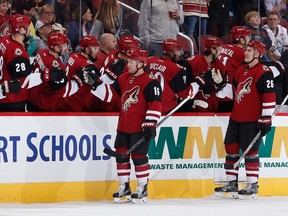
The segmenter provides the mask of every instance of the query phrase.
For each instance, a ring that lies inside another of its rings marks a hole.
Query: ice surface
[[[94,216],[92,215],[99,216],[105,215],[110,216],[131,216],[129,215],[142,216],[188,216],[237,216],[283,216],[288,214],[288,197],[260,197],[256,200],[244,200],[222,199],[214,197],[208,197],[210,198],[190,199],[176,199],[150,200],[145,204],[139,204],[125,203],[117,204],[110,201],[80,202],[58,203],[25,204],[19,204],[15,203],[11,204],[0,204],[0,216]]]

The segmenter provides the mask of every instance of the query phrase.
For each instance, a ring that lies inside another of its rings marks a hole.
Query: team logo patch
[[[17,55],[21,55],[22,54],[22,50],[18,48],[16,48],[15,53]]]
[[[59,67],[59,63],[55,60],[53,60],[52,65],[54,67],[58,68]]]
[[[253,78],[251,77],[248,78],[244,81],[240,83],[237,87],[236,92],[236,98],[235,98],[237,102],[237,103],[241,103],[240,102],[245,95],[245,94],[249,94],[251,91],[251,86]]]
[[[125,112],[127,112],[129,108],[130,108],[132,104],[136,104],[138,101],[139,100],[137,95],[138,95],[140,91],[140,87],[138,86],[136,86],[130,90],[125,92],[122,97],[121,102],[122,100],[122,110]]]

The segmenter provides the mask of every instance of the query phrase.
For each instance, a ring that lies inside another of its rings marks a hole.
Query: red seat
[[[191,45],[189,41],[184,37],[180,36],[182,35],[177,35],[177,41],[181,43],[183,47],[185,53],[186,51],[186,53],[189,52],[191,56]],[[192,41],[193,45],[193,48],[194,54],[197,53],[198,53],[198,51],[196,43],[194,37],[190,37]]]

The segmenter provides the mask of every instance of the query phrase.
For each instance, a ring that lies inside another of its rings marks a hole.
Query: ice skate
[[[121,184],[119,186],[118,192],[117,192],[113,194],[114,202],[119,203],[131,202],[131,190],[129,184],[129,182],[125,182],[127,183]]]
[[[247,183],[246,187],[242,189],[238,192],[239,199],[257,199],[258,197],[257,192],[258,194],[258,182],[254,183]]]
[[[138,186],[135,193],[133,193],[131,197],[132,199],[132,203],[146,203],[147,201],[148,192],[147,191],[147,184],[143,186]]]
[[[235,181],[230,181],[225,185],[221,187],[217,187],[214,189],[216,198],[217,197],[224,198],[228,198],[237,199],[238,197],[238,184],[237,180],[233,180]]]

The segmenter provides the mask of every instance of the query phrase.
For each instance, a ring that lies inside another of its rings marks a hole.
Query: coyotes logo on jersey
[[[251,88],[250,87],[252,83],[253,78],[251,77],[248,78],[244,81],[240,83],[237,87],[236,92],[236,98],[235,98],[238,104],[239,102],[240,104],[240,102],[242,98],[245,94],[249,94],[251,92]]]
[[[125,92],[122,97],[122,110],[125,112],[127,112],[129,108],[130,106],[131,108],[131,104],[136,104],[138,102],[138,98],[137,95],[138,95],[140,91],[140,87],[138,86],[136,86],[130,90]]]

